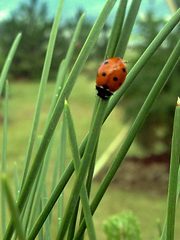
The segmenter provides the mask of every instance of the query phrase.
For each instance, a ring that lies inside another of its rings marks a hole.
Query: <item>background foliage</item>
[[[142,130],[139,135],[139,139],[143,146],[147,150],[155,154],[164,152],[168,153],[170,150],[169,142],[170,144],[172,126],[173,122],[174,112],[174,104],[180,92],[180,84],[179,80],[180,68],[180,63],[177,68],[176,68],[162,92],[161,95],[154,105],[151,112],[144,125]],[[172,51],[178,39],[179,30],[175,29],[172,33],[158,50],[145,68],[141,72],[138,77],[138,82],[133,84],[133,86],[130,90],[130,97],[124,99],[125,115],[125,119],[127,120],[136,114],[138,108],[143,103],[144,97],[142,97],[146,95],[153,84],[158,74],[163,67],[166,62],[167,58]],[[140,36],[140,40],[137,45],[133,51],[137,53],[129,60],[131,61],[129,65],[131,65],[138,60],[138,56],[142,54],[166,22],[164,19],[159,18],[155,17],[155,14],[150,10],[147,14],[145,18],[140,20],[137,22]]]
[[[2,66],[7,53],[14,38],[18,32],[22,32],[22,38],[20,46],[16,54],[10,73],[14,80],[22,79],[26,81],[39,81],[46,51],[48,38],[52,24],[52,20],[48,16],[48,9],[46,3],[41,3],[37,0],[30,0],[30,3],[21,3],[9,18],[0,23],[0,35],[3,36],[0,40],[0,66]],[[138,138],[140,142],[146,150],[148,154],[154,154],[169,153],[169,148],[174,110],[174,104],[180,91],[180,86],[178,78],[180,70],[180,65],[175,70],[170,80],[164,89],[160,98],[154,106]],[[125,120],[133,118],[137,111],[138,107],[142,104],[144,97],[148,92],[159,72],[165,64],[167,57],[174,47],[178,37],[178,29],[175,29],[173,32],[163,44],[149,63],[138,77],[137,83],[134,83],[131,89],[131,97],[125,98],[123,103],[125,112],[124,117]],[[157,17],[154,13],[154,9],[152,7],[144,17],[137,21],[137,29],[134,34],[135,41],[129,44],[129,53],[125,57],[128,62],[128,70],[132,67],[165,23],[165,19]],[[69,19],[64,21],[58,34],[55,48],[56,50],[53,58],[50,76],[50,79],[55,79],[57,71],[60,61],[64,58],[78,20],[83,10],[79,9],[73,19]],[[93,62],[102,61],[110,31],[110,25],[105,25],[97,43],[92,52],[90,58]],[[77,44],[76,50],[73,61],[79,52],[83,44],[92,25],[91,20],[87,18],[83,25],[80,38]],[[94,76],[97,69],[98,62],[90,70],[86,69],[88,74]]]

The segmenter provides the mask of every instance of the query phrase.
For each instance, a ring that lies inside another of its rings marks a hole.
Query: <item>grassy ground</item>
[[[123,191],[120,185],[114,185],[109,188],[95,216],[95,223],[98,236],[98,239],[105,239],[105,236],[102,230],[102,222],[109,216],[118,213],[125,209],[132,210],[139,218],[142,231],[142,240],[156,240],[158,235],[156,220],[159,219],[163,222],[165,207],[165,196],[155,195],[151,192]],[[13,177],[14,167],[15,162],[17,165],[19,175],[21,175],[22,168],[28,140],[29,133],[31,129],[35,103],[38,90],[38,83],[30,83],[20,82],[10,84],[9,120],[8,149],[7,169]],[[78,80],[72,95],[69,100],[71,109],[74,117],[75,125],[77,130],[78,142],[80,143],[83,137],[87,131],[89,126],[95,98],[95,89],[94,82],[88,80],[82,75]],[[119,108],[114,111],[103,128],[99,150],[98,154],[100,155],[109,145],[121,130],[122,126],[122,119],[123,111]],[[46,95],[41,116],[40,126],[38,130],[38,135],[41,136],[46,119],[53,91],[53,83],[49,83],[46,90]],[[139,150],[135,144],[131,149],[130,154],[133,154]],[[180,229],[176,229],[177,236],[180,235]],[[95,183],[94,191],[96,189],[99,183]],[[180,219],[180,210],[178,213],[177,219]],[[68,158],[70,158],[70,153],[67,152]],[[2,130],[2,122],[0,122],[0,127]],[[0,112],[2,109],[2,105],[0,105]]]

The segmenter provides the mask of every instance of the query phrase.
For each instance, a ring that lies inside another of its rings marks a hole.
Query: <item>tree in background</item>
[[[46,51],[48,40],[52,25],[52,20],[48,16],[48,11],[46,3],[41,3],[37,0],[31,0],[27,3],[21,3],[13,13],[10,18],[0,23],[0,35],[3,36],[0,40],[0,53],[1,55],[0,64],[3,64],[5,58],[14,39],[18,32],[22,32],[22,39],[14,60],[14,63],[11,68],[11,73],[14,79],[20,79],[29,80],[40,79],[42,69]],[[83,12],[80,8],[72,19],[68,19],[61,23],[57,38],[55,45],[55,50],[53,56],[50,76],[51,80],[55,78],[61,61],[65,56],[78,21]],[[103,58],[103,54],[107,43],[108,29],[110,28],[106,25],[103,30],[94,50],[91,55],[91,58]],[[81,32],[81,36],[77,43],[76,51],[72,60],[72,64],[82,47],[92,26],[92,21],[88,17],[84,22],[82,31]]]
[[[42,68],[43,63],[50,29],[51,22],[47,19],[47,6],[45,3],[39,4],[37,0],[30,0],[30,3],[21,3],[17,9],[13,12],[10,18],[0,24],[0,32],[1,36],[3,36],[0,40],[0,44],[1,52],[6,55],[11,45],[13,40],[18,32],[22,32],[22,39],[14,60],[14,64],[12,65],[11,72],[14,77],[28,78],[37,77],[39,73]]]
[[[152,110],[145,123],[138,137],[140,142],[149,154],[156,154],[165,153],[169,152],[170,148],[170,143],[174,113],[175,104],[180,93],[180,86],[179,77],[180,69],[178,65],[155,104],[153,106]],[[136,114],[139,108],[143,103],[144,99],[150,88],[153,84],[159,73],[163,67],[168,57],[172,51],[178,38],[177,29],[172,32],[172,33],[149,62],[148,64],[139,75],[137,81],[133,85],[129,91],[130,91],[128,98],[124,98],[125,119],[129,119]],[[141,55],[141,54],[146,48],[156,35],[164,24],[166,20],[154,18],[155,17],[152,11],[149,11],[145,18],[144,18],[138,22],[138,30],[139,28],[138,36],[140,37],[137,45],[133,50],[137,52],[137,56]],[[130,64],[137,61],[137,57],[133,58]]]

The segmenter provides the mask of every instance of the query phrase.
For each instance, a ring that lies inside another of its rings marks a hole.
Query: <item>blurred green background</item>
[[[155,104],[142,129],[132,146],[122,167],[116,175],[95,216],[96,225],[99,239],[105,239],[102,228],[102,223],[108,216],[126,209],[132,210],[139,218],[142,231],[142,239],[148,240],[157,239],[158,234],[157,219],[162,223],[165,212],[170,148],[174,110],[177,98],[180,93],[180,82],[178,77],[180,72],[180,66],[178,65]],[[19,173],[21,173],[33,116],[40,78],[52,23],[53,7],[49,3],[38,0],[31,0],[18,2],[6,17],[2,17],[2,7],[0,11],[0,70],[1,70],[12,42],[18,32],[22,32],[22,39],[12,65],[9,76],[10,86],[8,146],[8,169],[12,175],[16,164]],[[176,28],[162,45],[140,74],[123,99],[113,112],[103,128],[99,146],[98,157],[100,157],[121,132],[121,130],[130,126],[146,96],[174,47],[178,37],[178,32]],[[74,118],[79,144],[88,129],[95,99],[95,81],[97,68],[104,58],[104,54],[109,36],[114,15],[112,14],[100,35],[97,43],[86,65],[78,79],[70,100],[70,104]],[[178,1],[159,1],[143,1],[124,59],[128,61],[127,66],[128,72],[153,39],[173,13],[173,6],[178,6]],[[55,81],[59,65],[66,54],[74,29],[81,14],[86,6],[86,1],[82,4],[69,1],[69,6],[65,5],[63,18],[60,27],[56,43],[54,55],[41,118],[41,123],[38,131],[39,137],[42,134],[51,100]],[[81,37],[77,43],[76,51],[71,63],[72,65],[82,47],[94,20],[95,14],[93,10],[84,23]],[[99,173],[95,179],[95,190],[107,167],[105,166]],[[2,113],[2,98],[0,104],[0,129],[2,129],[3,118]],[[104,1],[100,1],[97,7],[102,7]],[[71,156],[67,151],[67,162]],[[176,229],[176,235],[180,234],[180,229]],[[109,163],[114,155],[109,156]],[[71,10],[72,14],[67,15]],[[180,220],[180,211],[178,215]]]

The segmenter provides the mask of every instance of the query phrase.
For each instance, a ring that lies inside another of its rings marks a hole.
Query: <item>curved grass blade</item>
[[[126,91],[132,83],[135,78],[144,66],[152,56],[161,44],[170,33],[173,29],[178,23],[180,19],[180,11],[179,9],[164,27],[152,42],[148,48],[140,58],[138,61],[129,73],[125,82],[122,86],[120,90],[111,98],[109,106],[108,106],[104,120],[105,121],[107,117],[108,117],[115,106],[118,102],[121,97]],[[52,209],[62,191],[69,180],[74,170],[73,163],[71,160],[71,162],[67,167],[59,182],[53,192],[47,204],[37,220],[37,221],[32,230],[30,234],[30,236],[36,236],[36,235],[46,219],[49,213]],[[83,155],[85,147],[87,143],[87,140],[88,134],[87,134],[80,146],[80,147],[79,151],[81,156]]]
[[[94,213],[101,200],[107,189],[116,172],[121,164],[133,141],[137,133],[141,127],[144,121],[148,114],[153,103],[159,94],[172,72],[178,61],[179,57],[180,45],[180,41],[179,41],[173,51],[161,72],[158,78],[153,87],[148,95],[135,120],[127,135],[127,136],[122,144],[120,149],[118,152],[116,157],[107,173],[104,178],[93,200],[91,205],[91,209],[92,213]],[[80,227],[75,238],[76,240],[80,238],[80,237],[83,233],[85,229],[85,228],[84,220]]]
[[[20,32],[16,37],[9,52],[4,65],[0,76],[0,97],[2,94],[3,90],[7,76],[8,73],[13,60],[15,54],[18,46],[21,39],[22,35]]]
[[[20,240],[26,240],[25,235],[22,224],[20,218],[19,211],[16,205],[16,201],[13,198],[12,194],[10,190],[9,184],[8,184],[6,175],[3,175],[1,180],[2,180],[3,187],[5,191],[6,196],[12,218],[14,227],[16,231],[17,235],[19,239]]]

